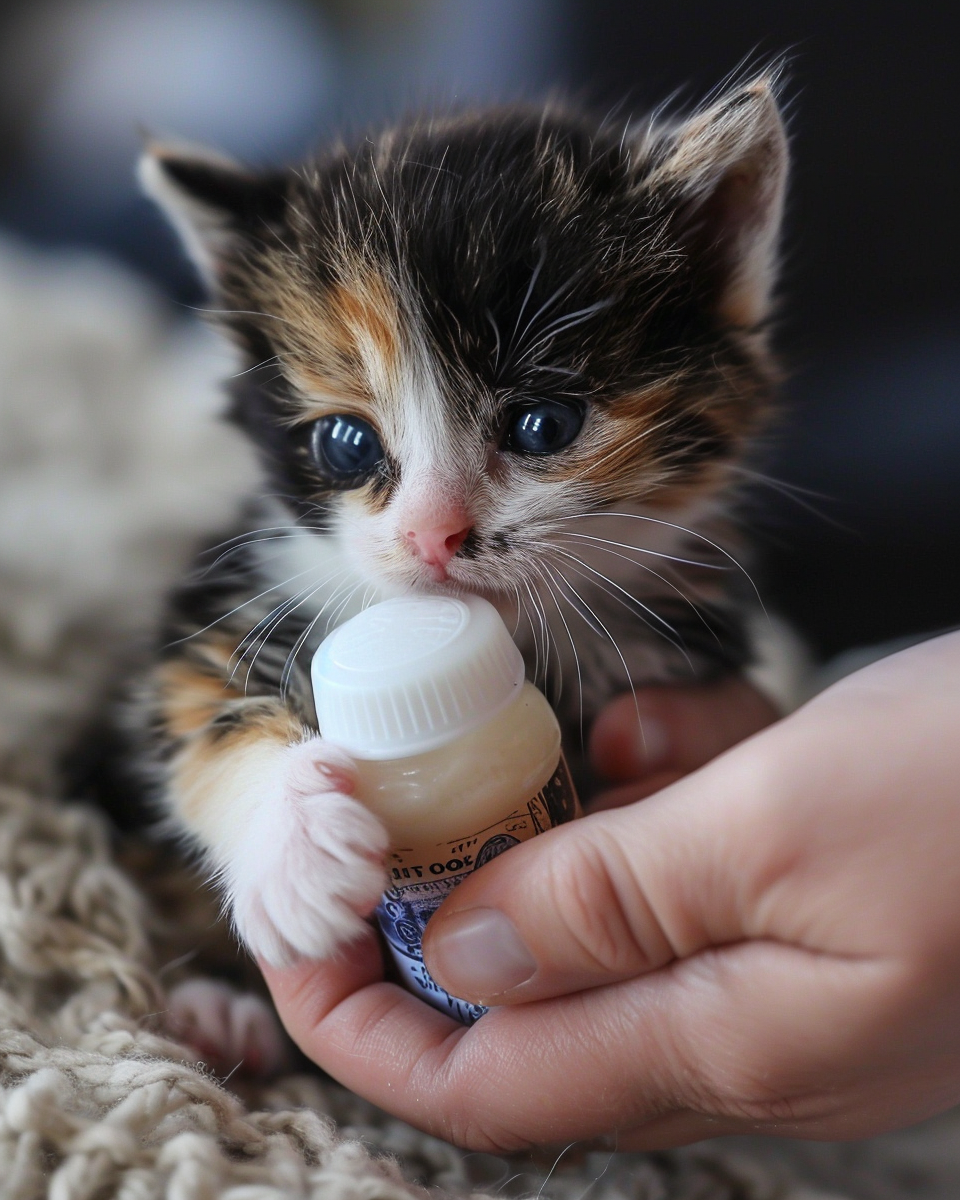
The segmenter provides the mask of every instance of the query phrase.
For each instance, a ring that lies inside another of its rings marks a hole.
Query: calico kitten
[[[232,415],[262,454],[265,481],[232,530],[171,597],[161,648],[140,701],[154,785],[171,822],[202,850],[222,882],[237,929],[251,952],[275,963],[326,955],[358,933],[384,886],[385,831],[354,797],[350,758],[317,736],[309,682],[309,658],[328,629],[372,600],[407,591],[477,591],[492,600],[516,628],[532,676],[545,677],[568,733],[629,684],[700,680],[746,670],[757,657],[755,600],[742,569],[730,505],[736,469],[768,410],[773,379],[766,329],[786,166],[785,138],[770,80],[761,77],[682,121],[614,127],[558,107],[506,109],[419,119],[331,151],[295,169],[257,174],[205,153],[154,145],[141,164],[144,185],[172,219],[210,288],[216,319],[243,351],[245,369],[232,381]]]

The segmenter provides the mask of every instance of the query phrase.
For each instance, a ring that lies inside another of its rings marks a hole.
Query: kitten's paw
[[[281,1025],[271,1005],[259,995],[239,992],[221,980],[197,978],[189,980],[172,989],[168,996],[167,1020],[173,1033],[188,1046],[221,1078],[239,1069],[244,1075],[265,1078],[278,1074],[288,1063],[289,1055]]]
[[[285,750],[277,789],[258,806],[225,873],[235,924],[251,953],[278,967],[301,958],[323,959],[364,931],[366,922],[386,886],[384,862],[389,840],[381,822],[351,795],[357,779],[353,762],[344,752],[317,738]]]

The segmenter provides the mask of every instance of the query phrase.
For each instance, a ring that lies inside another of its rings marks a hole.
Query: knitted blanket
[[[174,322],[142,284],[95,260],[44,258],[0,245],[0,1195],[6,1200],[97,1200],[322,1198],[326,1200],[406,1200],[440,1188],[442,1196],[538,1196],[569,1200],[776,1200],[939,1198],[960,1196],[960,1121],[951,1115],[904,1134],[846,1147],[729,1139],[657,1155],[581,1153],[573,1146],[554,1162],[468,1154],[386,1116],[306,1065],[264,1085],[217,1080],[175,1036],[166,1022],[165,988],[191,974],[215,973],[230,956],[216,931],[209,897],[186,867],[150,845],[116,837],[100,814],[64,795],[59,758],[96,714],[112,676],[150,626],[163,590],[182,566],[194,536],[222,521],[254,470],[244,447],[210,417],[219,404],[215,382],[230,366],[210,336]]]

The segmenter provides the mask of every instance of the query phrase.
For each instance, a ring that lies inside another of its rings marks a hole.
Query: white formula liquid
[[[350,751],[360,767],[357,797],[380,817],[392,838],[388,864],[391,882],[377,909],[378,920],[403,982],[412,992],[465,1024],[471,1024],[487,1010],[449,995],[428,975],[420,948],[425,925],[447,895],[472,871],[516,844],[580,814],[576,796],[561,750],[559,725],[545,697],[523,677],[523,662],[496,610],[478,597],[432,597],[389,601],[367,610],[332,634],[318,652],[313,670],[321,732]]]

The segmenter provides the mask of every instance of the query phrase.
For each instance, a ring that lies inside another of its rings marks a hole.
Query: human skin
[[[373,934],[333,962],[266,972],[282,1018],[301,1049],[346,1085],[417,1126],[471,1149],[503,1151],[599,1138],[622,1149],[664,1147],[729,1132],[832,1139],[862,1137],[917,1121],[960,1099],[960,636],[955,633],[902,652],[843,680],[797,711],[640,802],[604,809],[515,848],[466,880],[431,920],[423,946],[427,963],[440,983],[455,994],[498,1006],[467,1030],[384,980]],[[628,713],[622,703],[603,717],[593,749],[623,779],[632,771]],[[714,726],[753,706],[756,695],[709,693],[687,695],[679,728],[693,729],[697,710]]]

